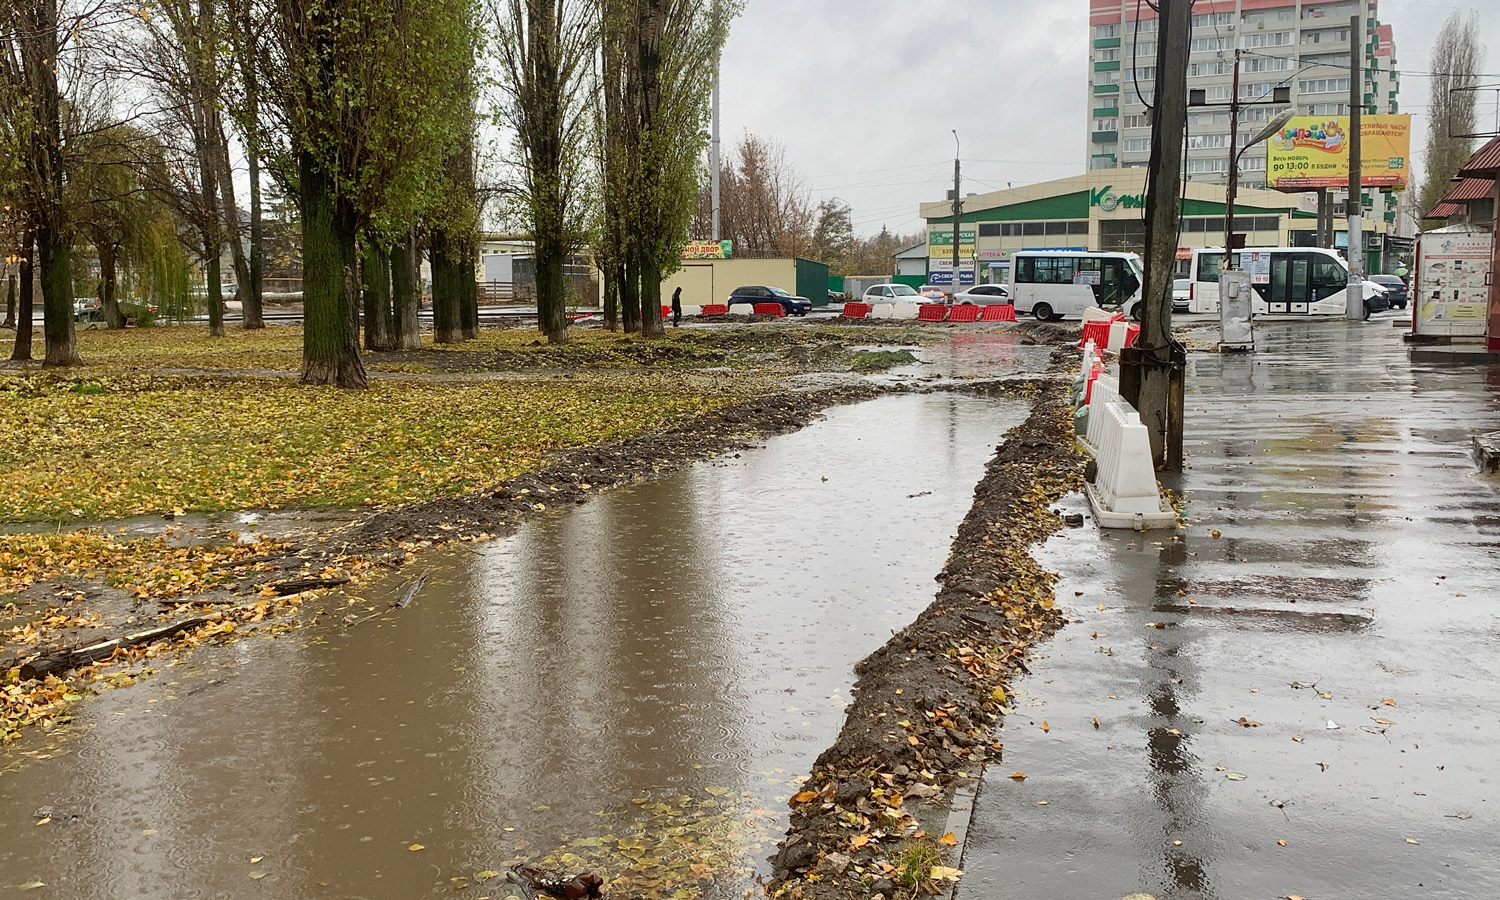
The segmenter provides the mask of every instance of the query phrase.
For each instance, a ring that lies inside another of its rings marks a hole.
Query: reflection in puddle
[[[455,890],[519,858],[630,875],[630,888],[657,897],[683,888],[706,895],[743,889],[782,828],[787,795],[840,727],[854,665],[929,602],[951,539],[999,437],[1026,414],[1021,402],[924,393],[831,410],[825,421],[752,450],[547,515],[506,540],[428,554],[431,577],[410,607],[347,630],[336,625],[206,650],[129,690],[110,692],[80,707],[80,733],[64,758],[24,763],[0,777],[0,885],[43,881],[58,895],[82,900],[148,897],[241,897],[253,880],[277,896],[397,898]],[[77,825],[35,827],[31,812],[45,805],[79,816]],[[377,604],[398,593],[404,575],[383,586]]]

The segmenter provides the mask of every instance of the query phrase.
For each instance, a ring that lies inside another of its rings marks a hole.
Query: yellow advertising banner
[[[1267,141],[1267,185],[1273,189],[1288,190],[1323,188],[1347,188],[1349,181],[1349,156],[1350,116],[1297,116]],[[1362,115],[1360,134],[1361,182],[1363,188],[1387,188],[1404,190],[1408,184],[1411,116],[1406,114]]]

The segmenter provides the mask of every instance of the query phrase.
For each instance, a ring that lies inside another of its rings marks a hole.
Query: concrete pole
[[[1237,151],[1240,77],[1240,49],[1236,45],[1233,58],[1232,94],[1230,102],[1230,122],[1231,128],[1229,148],[1229,166],[1226,190],[1224,255],[1220,268],[1224,271],[1235,269],[1233,264],[1235,221],[1235,206],[1237,193],[1238,167]],[[1237,35],[1235,39],[1237,45],[1238,39]]]
[[[957,294],[959,290],[960,246],[960,235],[962,208],[960,154],[962,153],[958,137],[954,129],[955,145],[955,161],[954,178],[953,223],[952,278],[952,294]]]
[[[1145,280],[1139,345],[1140,385],[1137,407],[1150,439],[1154,461],[1161,469],[1180,470],[1182,458],[1182,433],[1180,413],[1173,401],[1173,360],[1175,348],[1171,333],[1171,295],[1179,222],[1183,148],[1187,111],[1187,71],[1191,25],[1191,0],[1161,0],[1160,30],[1157,61],[1157,91],[1153,112],[1151,155],[1148,173],[1150,188],[1147,199]]]
[[[716,242],[722,240],[721,226],[720,171],[721,134],[720,125],[720,75],[722,64],[722,46],[716,56],[711,95],[711,141],[710,145],[712,240]],[[715,0],[712,11],[717,26],[722,14],[719,0]]]
[[[1350,166],[1348,207],[1347,211],[1349,276],[1346,297],[1346,317],[1361,321],[1364,316],[1363,283],[1364,255],[1362,221],[1361,178],[1361,130],[1363,95],[1361,24],[1363,13],[1351,17],[1350,41],[1351,53],[1350,118],[1350,132],[1348,136]]]

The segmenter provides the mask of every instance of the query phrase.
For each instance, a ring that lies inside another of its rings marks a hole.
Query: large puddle
[[[40,882],[30,895],[75,898],[244,897],[406,898],[432,893],[505,897],[504,885],[481,876],[519,859],[553,856],[563,868],[599,867],[647,896],[732,896],[743,892],[783,827],[786,797],[840,727],[854,665],[929,602],[952,537],[999,437],[1027,413],[1021,401],[929,394],[896,396],[830,411],[826,420],[736,457],[714,461],[545,516],[509,539],[428,556],[431,578],[410,607],[352,628],[329,625],[197,652],[190,662],[80,706],[75,736],[56,745],[34,742],[0,757],[0,895]],[[366,599],[383,603],[401,587],[396,580],[363,592]]]

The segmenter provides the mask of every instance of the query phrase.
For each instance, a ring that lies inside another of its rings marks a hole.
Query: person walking
[[[680,322],[682,315],[682,310],[681,297],[682,289],[679,285],[674,291],[671,301],[671,308],[673,323],[673,327],[680,327]]]

